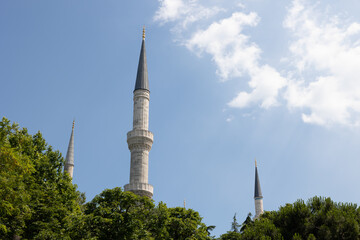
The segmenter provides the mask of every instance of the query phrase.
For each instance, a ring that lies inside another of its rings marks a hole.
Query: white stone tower
[[[64,171],[68,173],[71,177],[71,178],[73,177],[74,161],[74,128],[75,120],[73,121],[72,130],[69,143],[67,152],[66,157],[64,169]]]
[[[259,217],[263,212],[263,198],[261,190],[259,178],[258,174],[256,158],[255,161],[255,189],[254,193],[255,207],[255,219]]]
[[[130,191],[138,195],[152,198],[153,194],[153,186],[148,183],[149,152],[153,143],[153,132],[148,131],[149,119],[149,99],[150,95],[148,79],[145,45],[145,29],[143,29],[143,36],[136,81],[134,92],[133,91],[134,96],[133,101],[134,101],[133,120],[133,129],[127,133],[127,141],[129,149],[131,153],[130,182],[124,186],[124,191]]]

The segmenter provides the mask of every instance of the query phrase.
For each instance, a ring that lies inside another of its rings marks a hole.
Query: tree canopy
[[[40,132],[32,136],[28,132],[26,128],[21,128],[4,117],[0,123],[0,239],[136,239],[210,239],[208,232],[215,226],[207,226],[203,223],[199,213],[193,210],[178,207],[169,208],[162,202],[155,206],[154,201],[146,197],[141,197],[129,192],[123,192],[121,188],[107,189],[95,197],[92,201],[85,203],[85,195],[76,190],[68,174],[63,172],[64,160],[59,151],[54,151],[51,146],[46,143]]]
[[[85,203],[85,196],[77,190],[76,185],[72,184],[70,176],[63,172],[64,160],[60,152],[53,150],[51,146],[47,144],[40,132],[30,136],[27,130],[3,118],[0,124],[0,239],[90,239],[94,240],[111,239],[174,239],[178,240],[193,239],[215,239],[210,236],[210,231],[216,226],[206,226],[198,212],[180,207],[168,208],[165,203],[159,202],[156,206],[153,200],[146,197],[141,197],[130,192],[125,192],[120,188],[106,189],[89,202]],[[244,222],[240,225],[234,215],[230,231],[220,236],[220,240],[230,240],[301,239],[305,240],[324,239],[360,239],[360,210],[355,204],[347,203],[335,203],[330,198],[314,197],[306,202],[299,200],[292,204],[287,204],[281,207],[276,211],[267,211],[255,220],[251,219],[251,213],[247,216]]]
[[[124,192],[118,187],[113,189],[107,189],[97,196],[91,201],[85,204],[85,208],[82,221],[75,223],[72,239],[169,239],[210,239],[207,230],[207,226],[203,223],[199,213],[191,209],[187,209],[179,207],[169,208],[161,201],[156,207],[153,201],[147,197],[141,197],[129,192]]]
[[[25,239],[65,239],[67,234],[66,231],[69,217],[80,213],[80,203],[81,195],[76,189],[68,175],[63,173],[62,170],[64,161],[59,151],[54,151],[51,146],[46,143],[40,132],[32,136],[28,132],[26,128],[20,129],[17,124],[10,124],[9,120],[4,117],[0,123],[0,223],[0,239],[11,239],[16,236],[20,236]]]
[[[292,204],[287,204],[283,206],[277,211],[268,211],[261,215],[258,219],[252,220],[247,217],[241,228],[241,233],[231,231],[222,235],[220,239],[239,239],[243,240],[272,239],[332,239],[360,239],[360,210],[355,204],[343,203],[335,203],[330,198],[314,197],[305,202],[303,200],[299,200]]]

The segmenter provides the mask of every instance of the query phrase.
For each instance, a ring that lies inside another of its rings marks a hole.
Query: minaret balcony
[[[144,146],[148,149],[146,150],[150,150],[153,143],[153,133],[147,130],[137,129],[133,129],[133,130],[128,132],[127,135],[127,140],[128,146],[130,150],[137,147],[142,146]]]
[[[137,183],[130,183],[125,185],[124,187],[124,191],[130,191],[135,193],[136,194],[144,196],[144,195],[150,197],[150,199],[153,195],[153,186],[147,183],[141,183],[135,182]]]

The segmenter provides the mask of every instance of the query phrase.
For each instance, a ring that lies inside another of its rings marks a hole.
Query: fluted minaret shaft
[[[149,89],[146,58],[145,43],[144,34],[142,44],[139,61],[137,76],[134,93],[133,127],[131,131],[127,133],[127,141],[129,149],[131,153],[130,182],[124,186],[124,190],[133,192],[138,195],[152,197],[153,195],[153,186],[148,183],[149,152],[152,146],[153,140],[153,134],[148,130],[149,122],[149,106],[150,94]]]
[[[74,161],[74,127],[75,121],[73,121],[72,131],[71,134],[70,139],[66,156],[64,170],[66,172],[71,176],[71,178],[73,177]]]
[[[255,189],[254,193],[255,207],[255,219],[259,217],[263,212],[263,198],[261,190],[259,177],[258,175],[257,164],[255,159]]]

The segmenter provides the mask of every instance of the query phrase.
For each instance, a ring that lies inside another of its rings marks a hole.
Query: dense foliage
[[[47,145],[40,132],[37,133],[32,137],[25,128],[21,129],[15,124],[10,124],[9,120],[3,118],[0,124],[0,235],[0,239],[12,239],[17,236],[21,236],[24,239],[63,239],[67,234],[66,230],[69,216],[80,214],[80,208],[79,201],[81,201],[80,193],[76,191],[76,187],[72,184],[68,175],[62,173],[63,163],[63,159],[61,155],[58,151],[53,151],[51,146]]]
[[[248,217],[242,225],[241,232],[231,231],[222,235],[220,239],[248,240],[265,239],[312,239],[350,239],[348,240],[360,239],[360,209],[355,204],[341,203],[335,203],[329,198],[313,197],[306,204],[303,200],[299,200],[292,204],[287,204],[276,211],[272,211],[266,212],[257,219],[253,221]]]
[[[53,151],[51,146],[47,145],[40,132],[32,136],[24,129],[20,129],[17,124],[12,124],[4,117],[0,123],[0,239],[151,239],[210,239],[209,232],[214,226],[208,227],[203,223],[199,213],[191,209],[179,208],[169,208],[161,201],[156,207],[152,199],[141,197],[129,192],[124,192],[119,188],[105,190],[91,201],[85,204],[84,195],[77,191],[68,174],[63,173],[64,159],[58,151]]]
[[[107,239],[214,239],[209,235],[214,226],[207,226],[203,223],[199,213],[193,210],[179,207],[169,209],[162,201],[156,206],[153,200],[146,197],[141,197],[129,192],[123,192],[121,188],[107,189],[86,204],[84,195],[77,191],[68,174],[63,173],[64,159],[58,151],[54,151],[51,146],[47,145],[40,132],[30,135],[25,128],[21,129],[16,124],[12,124],[4,117],[0,123],[0,239]],[[235,214],[230,231],[220,236],[220,240],[295,239],[311,240],[318,239],[360,239],[360,208],[353,204],[343,203],[335,203],[329,198],[314,197],[306,203],[302,200],[283,206],[277,211],[267,211],[254,221],[250,213],[242,224],[238,224]]]
[[[72,239],[168,239],[210,239],[207,230],[207,226],[201,222],[202,219],[196,211],[179,207],[173,208],[169,208],[161,201],[156,207],[152,200],[146,197],[141,197],[129,192],[124,192],[119,188],[105,190],[91,201],[85,204],[85,208],[83,218],[74,224]]]

